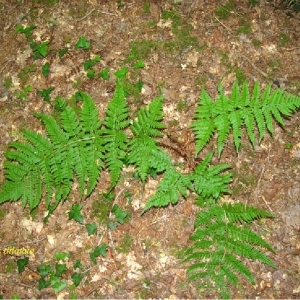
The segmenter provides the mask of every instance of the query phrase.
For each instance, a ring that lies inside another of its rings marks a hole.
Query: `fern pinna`
[[[259,134],[259,143],[263,138],[267,129],[272,135],[273,131],[272,119],[275,119],[282,127],[284,123],[282,116],[290,116],[294,111],[300,107],[300,97],[295,96],[285,93],[282,89],[277,89],[271,93],[271,85],[268,86],[260,98],[260,91],[258,83],[255,83],[251,100],[247,83],[245,81],[240,92],[238,83],[235,83],[230,97],[226,96],[222,88],[219,89],[219,95],[214,102],[203,88],[196,113],[192,125],[196,137],[196,149],[198,154],[209,141],[215,132],[218,134],[218,143],[217,141],[218,156],[220,157],[225,141],[228,138],[231,128],[233,133],[233,139],[237,152],[240,146],[243,126],[245,126],[247,134],[253,146],[255,144],[255,136],[254,131],[257,126]]]

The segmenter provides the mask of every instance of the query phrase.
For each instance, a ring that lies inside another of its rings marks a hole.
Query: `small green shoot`
[[[28,93],[32,92],[32,87],[29,85],[27,85],[23,90],[19,90],[15,92],[16,97],[21,100],[27,100],[28,96]]]
[[[77,222],[81,224],[83,224],[83,217],[81,213],[82,205],[78,204],[73,204],[72,207],[71,211],[69,213],[69,218],[70,220],[73,219]]]
[[[89,49],[90,48],[90,44],[86,39],[86,38],[82,36],[82,38],[81,36],[75,46],[76,51],[77,50],[81,48],[85,50]]]
[[[288,142],[285,143],[285,148],[289,150],[293,147],[293,144]]]

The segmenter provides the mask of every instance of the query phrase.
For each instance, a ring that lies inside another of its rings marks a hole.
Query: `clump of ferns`
[[[144,208],[143,213],[154,207],[161,207],[177,203],[181,197],[187,197],[189,190],[197,194],[196,204],[202,207],[195,223],[195,231],[191,238],[194,244],[185,251],[184,260],[191,263],[187,271],[190,278],[199,280],[201,285],[209,286],[208,281],[213,282],[210,286],[215,288],[222,297],[229,297],[230,284],[237,284],[239,274],[244,276],[254,284],[254,278],[249,269],[243,262],[245,258],[259,261],[271,267],[275,266],[262,249],[273,252],[272,248],[258,235],[247,226],[256,219],[272,216],[267,212],[238,202],[230,205],[220,203],[220,197],[230,192],[228,186],[232,178],[228,164],[211,165],[213,153],[210,153],[189,173],[173,161],[171,156],[157,143],[156,139],[163,136],[163,97],[156,97],[148,107],[141,107],[133,120],[129,115],[129,109],[122,84],[117,80],[115,93],[106,110],[104,121],[98,119],[98,111],[93,100],[86,92],[78,91],[74,97],[80,104],[76,110],[65,103],[61,107],[59,122],[51,115],[41,114],[36,115],[42,122],[46,129],[47,136],[28,130],[23,131],[23,142],[17,141],[10,144],[9,149],[5,154],[4,170],[6,179],[0,190],[0,203],[21,200],[23,207],[28,205],[31,210],[40,204],[41,198],[45,199],[47,207],[52,210],[61,202],[65,201],[70,193],[76,176],[81,199],[86,198],[94,191],[102,170],[107,169],[111,177],[110,191],[118,184],[124,164],[133,165],[141,181],[145,182],[151,173],[162,174],[156,193],[150,197]],[[236,150],[240,147],[243,127],[253,146],[255,142],[255,130],[257,130],[260,142],[268,131],[273,134],[273,120],[284,126],[283,118],[289,116],[300,107],[300,98],[286,93],[279,89],[272,92],[269,85],[261,95],[258,83],[255,84],[251,96],[246,82],[241,88],[235,83],[229,98],[220,87],[218,97],[214,101],[203,88],[192,125],[196,140],[196,157],[216,133],[217,135],[217,151],[219,159],[225,143],[231,132]]]

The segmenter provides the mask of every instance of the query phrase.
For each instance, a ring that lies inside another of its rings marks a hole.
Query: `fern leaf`
[[[182,174],[173,168],[169,167],[166,171],[163,178],[159,184],[157,191],[148,201],[145,206],[142,213],[143,213],[152,207],[161,207],[166,206],[171,203],[175,204],[178,202],[181,195],[185,197],[187,196],[187,188],[191,189],[191,185],[190,176],[186,174]]]
[[[48,138],[26,129],[23,134],[24,142],[15,142],[9,145],[14,150],[8,151],[5,155],[7,160],[4,164],[6,180],[3,185],[0,192],[0,203],[21,200],[23,207],[29,205],[30,211],[40,203],[44,190],[47,208],[54,199],[55,205],[66,199],[70,192],[73,184],[75,173],[78,179],[80,194],[88,196],[96,185],[102,167],[103,149],[100,131],[100,123],[91,124],[87,116],[89,113],[93,122],[98,113],[90,97],[84,93],[83,102],[83,106],[79,118],[72,107],[67,107],[61,112],[59,124],[53,117],[43,114],[35,115],[42,121],[45,126]]]
[[[224,204],[222,205],[222,209],[224,210],[229,221],[234,223],[241,222],[245,222],[250,223],[256,219],[263,218],[269,218],[273,217],[273,215],[263,210],[250,206],[237,202],[239,203],[229,204]]]
[[[201,164],[195,167],[194,173],[190,176],[194,182],[194,188],[198,195],[202,197],[203,199],[211,197],[218,200],[219,195],[223,193],[229,193],[228,186],[229,182],[231,182],[231,174],[219,174],[223,171],[229,168],[231,166],[228,164],[222,164],[215,166],[207,167],[207,166],[211,159],[213,153],[210,153]]]
[[[237,152],[239,150],[242,133],[242,128],[246,126],[246,131],[250,141],[253,146],[255,145],[255,127],[257,127],[259,134],[259,143],[265,137],[266,129],[273,135],[273,119],[282,126],[284,126],[283,118],[291,115],[294,111],[300,107],[300,97],[290,95],[279,89],[271,93],[271,85],[267,86],[260,98],[260,91],[258,83],[255,83],[252,94],[252,101],[250,98],[247,83],[245,82],[242,87],[242,92],[240,93],[237,83],[234,84],[230,98],[225,95],[223,89],[219,87],[219,95],[214,103],[204,90],[202,91],[198,107],[194,116],[194,120],[191,126],[196,136],[196,155],[200,152],[216,132],[218,136],[217,148],[219,158],[223,150],[225,141],[227,140],[231,129],[232,130],[234,143]]]
[[[184,262],[190,261],[191,263],[187,270],[187,274],[190,280],[198,280],[201,287],[210,288],[215,287],[221,296],[225,295],[229,296],[229,288],[230,284],[235,285],[238,283],[238,274],[245,276],[254,285],[254,278],[247,266],[243,262],[243,258],[257,260],[270,266],[275,267],[274,263],[258,248],[264,248],[268,250],[273,251],[269,244],[259,236],[244,225],[244,220],[249,221],[259,217],[270,216],[268,213],[251,207],[244,208],[239,203],[235,205],[226,205],[220,206],[215,204],[199,213],[195,222],[196,229],[191,238],[194,242],[193,246],[189,247],[184,254]],[[233,212],[235,211],[237,215],[241,210],[241,217],[237,217]],[[236,221],[239,222],[239,226],[233,223]],[[209,282],[213,284],[206,284]]]
[[[158,150],[156,142],[152,137],[153,136],[157,137],[162,135],[161,131],[159,131],[165,127],[161,122],[163,116],[162,111],[162,102],[163,98],[159,97],[149,104],[149,108],[144,108],[140,109],[137,115],[137,120],[134,120],[132,126],[130,127],[132,132],[134,136],[129,143],[128,148],[129,149],[128,162],[134,165],[137,169],[137,171],[142,181],[144,182],[146,178],[150,168],[153,167],[150,160],[153,152]]]
[[[115,186],[119,178],[123,164],[123,160],[125,159],[127,147],[127,139],[126,135],[122,130],[129,125],[128,114],[129,109],[126,101],[124,91],[119,80],[118,79],[114,96],[108,107],[106,111],[105,125],[105,129],[103,130],[104,146],[105,152],[106,150],[105,160],[111,175],[111,188]]]
[[[199,105],[197,109],[194,117],[195,121],[192,122],[191,127],[194,131],[197,140],[196,147],[196,156],[209,141],[211,138],[214,132],[213,113],[213,101],[204,89],[202,89],[201,96],[199,101]]]

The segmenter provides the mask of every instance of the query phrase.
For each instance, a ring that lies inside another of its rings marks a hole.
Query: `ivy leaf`
[[[117,226],[114,222],[110,221],[109,220],[108,225],[109,229],[113,230],[116,229]]]
[[[69,49],[66,47],[64,48],[60,50],[59,50],[58,54],[60,59],[67,53]]]
[[[36,28],[36,26],[34,25],[30,25],[29,27],[25,28],[21,25],[17,25],[14,32],[15,33],[21,32],[22,33],[27,37],[25,38],[28,38],[32,30]]]
[[[144,62],[141,60],[138,61],[138,62],[133,65],[133,68],[137,69],[140,68],[144,68],[145,66]]]
[[[45,280],[42,276],[42,279],[41,277],[38,283],[38,289],[41,290],[50,286],[51,284],[52,283],[48,280]]]
[[[84,70],[86,71],[95,65],[95,61],[93,60],[87,60],[89,61],[85,61],[83,65],[84,66]]]
[[[48,50],[47,46],[49,43],[49,41],[46,41],[40,44],[35,43],[31,43],[30,46],[34,53],[33,59],[35,60],[42,57],[46,57],[47,53],[48,55]]]
[[[71,256],[71,254],[67,252],[55,252],[54,259],[58,261],[60,260],[64,260],[66,258],[70,258]]]
[[[109,69],[107,68],[103,70],[98,74],[98,77],[100,77],[104,79],[105,80],[109,80]]]
[[[81,224],[83,224],[83,217],[81,213],[82,205],[78,204],[73,204],[72,207],[71,211],[69,213],[69,218],[70,220],[73,219],[77,222]]]
[[[18,24],[15,28],[14,33],[22,32],[23,29],[24,31],[24,27],[22,25]]]
[[[89,70],[87,73],[87,77],[91,79],[94,79],[95,77],[95,70]]]
[[[28,86],[24,87],[23,91],[27,93],[32,91],[32,87],[30,85],[26,85]]]
[[[56,273],[55,271],[55,276],[57,277],[61,277],[62,273],[68,270],[68,267],[67,269],[66,264],[56,264],[55,267]]]
[[[20,299],[19,296],[18,297],[15,293],[12,297],[12,299]]]
[[[51,88],[40,90],[42,91],[38,90],[37,93],[37,94],[43,98],[44,98],[44,101],[49,102],[50,102],[50,95],[51,93],[54,89],[54,87],[49,87]]]
[[[97,234],[97,227],[96,223],[90,223],[92,224],[87,224],[85,225],[87,229],[88,233],[89,236],[93,234]]]
[[[81,260],[77,259],[73,266],[74,269],[79,268],[79,269],[83,268],[83,266],[80,261]]]
[[[123,68],[119,70],[114,73],[116,77],[120,79],[121,78],[125,78],[127,73],[128,73],[128,69],[127,67],[123,67]]]
[[[124,223],[124,219],[127,217],[128,213],[128,212],[122,210],[118,207],[119,206],[115,204],[112,209],[112,214],[113,212],[115,216],[118,223],[122,224]]]
[[[81,281],[84,276],[84,275],[80,273],[74,272],[71,277],[73,282],[76,287],[80,284]]]
[[[80,48],[86,49],[85,50],[90,48],[90,44],[86,39],[86,38],[82,36],[82,38],[81,36],[75,46],[75,49],[78,50]]]
[[[27,257],[23,259],[19,259],[17,260],[18,272],[21,273],[24,271],[25,267],[28,263],[29,262],[29,258]]]
[[[50,64],[51,63],[47,62],[42,66],[42,73],[44,77],[48,77],[48,76],[50,72]]]
[[[65,280],[60,280],[59,278],[55,277],[51,280],[51,285],[55,293],[58,293],[67,287],[67,284]]]
[[[97,246],[94,251],[90,253],[90,258],[94,263],[95,265],[96,263],[96,258],[101,255],[104,257],[106,257],[106,250],[108,245],[106,244],[102,244],[101,246]]]
[[[49,275],[52,271],[52,269],[50,265],[49,265],[41,264],[43,265],[38,266],[37,270],[41,277],[44,278]]]

